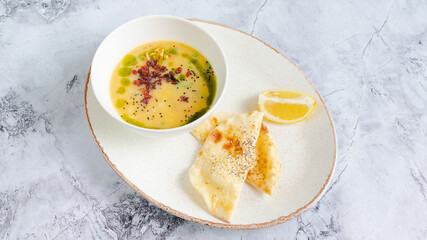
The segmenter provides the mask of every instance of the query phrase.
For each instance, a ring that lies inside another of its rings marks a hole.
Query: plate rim
[[[293,219],[299,216],[309,209],[310,209],[312,205],[319,201],[325,193],[336,167],[337,151],[337,140],[336,133],[333,121],[325,102],[317,89],[311,81],[300,68],[286,56],[268,44],[258,38],[238,29],[221,24],[205,20],[190,18],[187,19],[194,22],[200,22],[215,25],[237,31],[255,39],[267,46],[286,59],[302,73],[304,77],[313,88],[323,104],[333,131],[334,149],[333,163],[329,174],[321,189],[307,204],[293,212],[285,216],[282,216],[267,222],[250,224],[237,224],[213,222],[188,215],[172,208],[159,202],[145,193],[124,176],[116,167],[114,163],[111,162],[97,138],[93,130],[88,111],[87,100],[88,85],[90,79],[91,67],[89,68],[85,85],[84,94],[84,99],[85,113],[91,134],[95,141],[100,152],[108,164],[121,179],[132,188],[132,189],[154,205],[171,214],[186,220],[208,226],[225,229],[246,230],[260,229],[278,225]]]

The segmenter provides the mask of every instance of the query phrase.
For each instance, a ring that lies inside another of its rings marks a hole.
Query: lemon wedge
[[[306,94],[294,91],[282,90],[266,90],[259,94],[258,103],[260,111],[264,113],[266,118],[274,122],[284,124],[290,124],[299,122],[307,118],[311,113],[314,109],[316,105],[316,101],[310,96]]]

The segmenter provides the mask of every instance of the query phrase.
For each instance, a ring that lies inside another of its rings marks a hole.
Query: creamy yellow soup
[[[207,59],[195,49],[183,43],[167,41],[156,41],[139,46],[123,57],[114,70],[111,78],[110,91],[112,101],[122,119],[129,123],[140,127],[158,129],[164,129],[182,126],[202,116],[210,107],[214,99],[216,91],[216,78],[213,70]]]

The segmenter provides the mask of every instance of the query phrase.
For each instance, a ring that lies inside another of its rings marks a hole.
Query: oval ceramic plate
[[[324,103],[318,92],[304,74],[288,59],[261,41],[240,31],[216,24],[194,20],[197,24],[209,32],[221,45],[226,55],[229,65],[229,84],[224,97],[217,107],[216,112],[246,112],[257,110],[257,97],[260,92],[269,89],[287,89],[303,92],[312,96],[317,102],[316,108],[307,119],[297,124],[283,125],[265,121],[274,139],[282,165],[281,177],[274,191],[273,196],[269,196],[245,184],[243,188],[235,211],[230,223],[226,223],[212,216],[207,210],[199,195],[190,184],[187,171],[195,159],[202,146],[190,133],[178,137],[163,139],[146,139],[126,129],[106,114],[96,100],[92,90],[86,82],[85,106],[91,131],[104,157],[116,173],[137,192],[152,203],[170,213],[187,220],[216,227],[232,229],[254,229],[272,226],[285,222],[301,214],[321,198],[327,187],[334,170],[337,150],[335,132],[332,121]]]

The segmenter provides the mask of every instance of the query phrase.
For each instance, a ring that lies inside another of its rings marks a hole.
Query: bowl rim
[[[315,204],[318,203],[327,191],[336,168],[337,161],[338,148],[336,130],[332,118],[325,102],[320,93],[314,85],[313,83],[297,65],[282,53],[265,42],[258,38],[238,29],[214,22],[204,20],[188,18],[191,21],[205,23],[219,26],[239,32],[249,37],[253,38],[262,43],[286,59],[300,71],[308,83],[313,87],[324,106],[332,129],[334,145],[334,153],[332,161],[333,161],[329,174],[322,187],[319,191],[307,204],[286,216],[281,216],[270,221],[260,223],[248,224],[237,224],[222,222],[215,222],[191,216],[170,207],[159,202],[140,189],[123,175],[110,160],[108,156],[104,151],[94,132],[91,124],[87,106],[87,98],[88,86],[91,69],[89,68],[87,79],[85,86],[84,99],[86,117],[90,131],[102,155],[109,165],[123,181],[129,185],[132,189],[154,205],[167,212],[183,219],[196,223],[221,229],[242,230],[250,230],[261,229],[275,226],[291,220],[301,215],[309,209]]]
[[[187,24],[191,25],[206,34],[213,42],[219,49],[220,55],[224,64],[224,86],[221,92],[216,89],[216,95],[214,99],[214,103],[209,107],[209,110],[197,119],[192,122],[183,125],[178,127],[163,129],[157,129],[145,128],[133,125],[125,121],[117,116],[113,116],[113,114],[108,111],[104,105],[99,99],[95,90],[94,93],[95,97],[100,104],[103,109],[114,119],[118,122],[133,129],[137,131],[144,132],[148,134],[152,133],[153,135],[158,134],[163,134],[179,132],[189,129],[193,128],[198,125],[210,115],[214,111],[216,107],[222,99],[226,91],[228,84],[228,62],[223,50],[221,46],[215,38],[209,33],[204,29],[197,25],[191,20],[175,16],[169,15],[149,15],[147,16],[139,17],[132,20],[126,22],[118,26],[105,37],[98,46],[92,59],[91,66],[93,66],[94,61],[100,50],[100,48],[108,38],[121,28],[127,25],[129,25],[135,22],[148,19],[165,18],[183,22]],[[91,86],[94,89],[93,81],[90,81]]]

